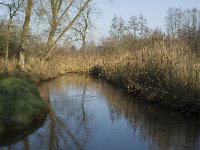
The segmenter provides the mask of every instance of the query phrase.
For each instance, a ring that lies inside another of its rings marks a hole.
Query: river
[[[47,82],[42,83],[39,88],[42,96],[48,102],[50,111],[45,121],[36,126],[34,125],[33,129],[16,134],[19,138],[11,139],[13,138],[12,134],[3,139],[1,138],[1,149],[18,150],[50,150],[48,149],[57,150],[75,149],[92,150],[139,150],[175,150],[190,149],[195,150],[200,149],[200,119],[183,114],[160,105],[153,104],[149,104],[124,93],[120,90],[110,85],[103,81],[95,79],[86,75],[69,74]]]

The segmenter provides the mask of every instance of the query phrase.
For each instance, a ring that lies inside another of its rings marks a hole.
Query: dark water
[[[50,112],[46,120],[37,130],[24,134],[23,132],[19,133],[20,139],[12,141],[12,135],[9,139],[10,144],[6,146],[2,146],[0,149],[9,149],[44,150],[53,149],[65,150],[67,149],[71,150],[75,149],[96,150],[143,150],[150,149],[155,150],[159,149],[164,150],[176,150],[189,149],[196,150],[200,149],[200,121],[196,118],[178,113],[160,106],[147,104],[130,96],[125,94],[103,82],[95,80],[88,76],[80,75],[71,74],[64,76],[43,84],[40,87],[41,94],[49,103]],[[7,140],[2,142],[5,145]]]

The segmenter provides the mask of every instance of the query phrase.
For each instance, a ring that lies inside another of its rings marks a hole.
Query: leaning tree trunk
[[[43,60],[46,61],[50,56],[50,55],[56,46],[57,43],[67,31],[71,28],[75,21],[76,21],[83,11],[88,5],[92,0],[87,0],[79,10],[75,16],[69,23],[61,32],[58,36],[57,38],[52,44],[49,49],[47,54],[46,55],[45,59]]]
[[[22,32],[21,34],[20,49],[19,48],[20,52],[19,59],[19,64],[22,70],[23,68],[24,70],[25,60],[25,46],[27,39],[27,38],[29,27],[31,16],[32,8],[33,4],[33,0],[27,0],[27,4],[25,14],[25,19]]]

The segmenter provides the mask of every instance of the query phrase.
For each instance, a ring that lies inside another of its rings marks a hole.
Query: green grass
[[[0,132],[4,131],[6,129],[19,128],[23,128],[28,125],[35,120],[43,118],[46,114],[48,109],[47,110],[47,106],[45,103],[41,98],[39,92],[37,88],[29,78],[22,75],[15,76],[6,74],[2,74],[1,76],[0,74]]]

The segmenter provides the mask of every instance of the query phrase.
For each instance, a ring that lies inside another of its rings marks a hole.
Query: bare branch
[[[58,22],[59,24],[61,20],[66,13],[67,11],[68,13],[68,11],[72,5],[75,1],[76,0],[71,0],[70,4],[68,6],[61,15],[58,20]]]
[[[76,21],[83,11],[88,5],[92,0],[87,0],[82,6],[79,10],[77,14],[75,16],[70,22],[62,31],[54,42],[46,56],[45,59],[46,61],[48,59],[51,53],[54,49],[57,43],[67,31],[71,28],[75,21]]]

